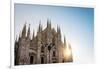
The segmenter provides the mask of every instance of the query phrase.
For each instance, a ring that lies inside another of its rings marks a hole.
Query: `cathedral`
[[[42,64],[57,63],[72,62],[73,62],[73,59],[71,46],[68,42],[67,44],[65,37],[64,36],[64,40],[62,42],[61,31],[60,27],[57,26],[57,27],[56,31],[54,27],[53,29],[51,26],[51,21],[49,20],[47,20],[47,25],[45,29],[43,29],[41,23],[39,25],[36,35],[35,34],[33,30],[33,34],[30,33],[30,24],[27,31],[26,26],[26,24],[24,24],[21,34],[18,38],[18,39],[15,40],[14,53],[14,65],[25,65],[38,64]],[[30,36],[32,35],[32,37]]]

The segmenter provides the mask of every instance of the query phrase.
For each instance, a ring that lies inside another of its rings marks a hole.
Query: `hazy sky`
[[[43,27],[44,28],[45,28],[47,24],[47,20],[48,18],[52,20],[51,21],[52,27],[57,28],[57,25],[59,25],[61,29],[62,37],[62,41],[64,36],[65,36],[67,41],[71,44],[74,60],[74,63],[89,63],[93,62],[94,52],[94,10],[93,8],[89,8],[73,7],[57,6],[49,6],[39,5],[29,4],[31,5],[27,4],[15,4],[14,15],[15,19],[14,17],[15,23],[15,36],[14,38],[20,34],[24,24],[25,24],[26,21],[27,25],[27,27],[28,27],[30,23],[31,31],[31,35],[33,31],[34,28],[35,32],[36,35],[36,33],[38,28],[39,22],[41,19],[41,23]]]

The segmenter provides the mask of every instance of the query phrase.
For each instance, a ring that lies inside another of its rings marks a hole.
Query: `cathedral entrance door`
[[[33,64],[34,56],[30,56],[30,64]]]

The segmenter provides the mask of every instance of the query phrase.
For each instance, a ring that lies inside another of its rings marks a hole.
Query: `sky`
[[[35,36],[38,28],[39,22],[41,22],[43,29],[46,27],[47,23],[47,19],[50,19],[51,21],[52,28],[53,28],[57,29],[57,25],[60,26],[62,37],[62,42],[65,35],[67,43],[70,43],[72,48],[73,57],[74,59],[74,63],[93,63],[94,61],[94,8],[78,7],[62,6],[57,6],[43,5],[27,4],[17,4],[17,2],[14,6],[14,21],[15,29],[14,27],[15,32],[14,36],[15,40],[17,36],[18,37],[21,32],[22,29],[26,21],[26,23],[28,29],[30,23],[31,35],[33,32],[33,28],[35,32]]]

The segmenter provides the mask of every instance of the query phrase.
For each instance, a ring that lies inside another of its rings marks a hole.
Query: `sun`
[[[65,49],[65,54],[67,57],[71,56],[71,50],[68,48]]]
[[[71,47],[69,43],[67,43],[66,47],[65,45],[64,53],[64,57],[67,61],[71,60],[72,56],[72,52]]]

